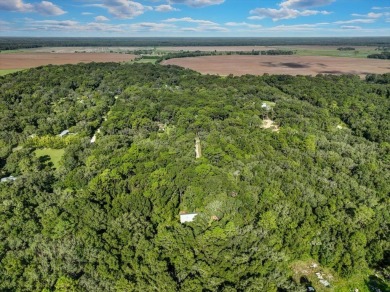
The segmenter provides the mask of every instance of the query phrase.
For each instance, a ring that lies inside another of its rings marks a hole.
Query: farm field
[[[225,56],[208,56],[170,59],[162,62],[165,65],[176,65],[194,70],[204,74],[235,75],[255,74],[253,75],[274,74],[303,75],[332,74],[356,74],[362,76],[369,73],[376,73],[380,74],[390,72],[390,62],[382,60],[378,60],[368,59],[319,56],[299,56],[295,55],[289,56],[274,56],[230,55]]]
[[[126,54],[100,53],[14,53],[12,54],[0,54],[0,70],[18,69],[22,69],[35,67],[45,65],[54,64],[52,65],[72,64],[94,62],[119,62],[132,61],[135,57],[134,55]]]
[[[373,46],[354,46],[355,50],[349,51],[340,51],[337,49],[341,46],[327,46],[315,45],[310,46],[297,45],[293,46],[165,46],[151,47],[153,46],[145,47],[46,47],[6,51],[2,51],[1,54],[20,53],[75,53],[79,52],[96,53],[109,53],[111,52],[120,53],[137,50],[149,50],[153,49],[159,53],[189,51],[195,51],[210,52],[214,51],[221,52],[237,51],[248,52],[254,50],[254,51],[273,50],[291,50],[295,51],[297,55],[320,56],[330,56],[365,57],[370,54],[377,53],[377,47]]]
[[[31,53],[75,53],[80,52],[93,53],[97,53],[124,52],[136,50],[149,49],[153,49],[153,47],[122,47],[117,46],[113,47],[95,47],[81,46],[76,47],[44,47],[24,49],[9,51],[2,51],[1,53],[13,52],[16,53],[20,52]]]
[[[371,46],[355,46],[355,50],[347,51],[341,51],[337,49],[341,46],[301,46],[297,45],[295,46],[190,46],[168,47],[157,47],[156,50],[158,52],[168,52],[191,51],[196,51],[211,52],[215,51],[220,52],[227,52],[231,51],[234,52],[238,51],[247,52],[254,51],[277,50],[290,50],[295,52],[295,54],[303,56],[325,56],[342,57],[365,58],[370,54],[378,53],[377,47]]]

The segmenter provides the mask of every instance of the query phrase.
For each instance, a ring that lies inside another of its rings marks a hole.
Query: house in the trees
[[[64,130],[58,135],[61,137],[63,137],[69,134],[69,130]]]
[[[13,176],[11,176],[7,177],[1,178],[0,182],[2,183],[4,182],[8,182],[15,181],[17,178]]]
[[[263,102],[261,106],[263,108],[267,110],[270,110],[271,108],[267,103]]]
[[[194,219],[198,214],[196,213],[191,213],[187,214],[180,214],[180,221],[181,223],[192,222]]]
[[[58,135],[61,137],[63,137],[69,134],[69,130],[65,130],[63,131]]]

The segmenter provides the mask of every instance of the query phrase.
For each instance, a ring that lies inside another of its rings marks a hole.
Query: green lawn
[[[0,54],[11,54],[24,52],[24,50],[22,49],[18,49],[14,50],[6,50],[0,51]]]
[[[336,49],[331,48],[329,49],[323,48],[325,49],[302,49],[298,48],[300,49],[291,49],[295,51],[296,51],[296,55],[301,56],[321,56],[342,57],[363,58],[367,58],[367,55],[378,53],[374,48],[360,48],[362,49],[357,48],[353,51],[340,51]]]
[[[155,64],[157,60],[157,58],[152,58],[154,59],[142,59],[134,61],[134,63],[150,63]]]
[[[4,75],[16,72],[23,70],[24,69],[3,69],[5,70],[0,70],[0,76],[4,76]]]
[[[293,278],[298,284],[303,276],[310,282],[306,285],[315,287],[317,292],[349,292],[357,289],[361,292],[369,292],[374,290],[369,288],[378,288],[383,289],[380,291],[389,291],[389,282],[375,276],[376,271],[368,270],[364,273],[354,275],[349,278],[343,278],[337,275],[332,269],[324,267],[312,260],[308,260],[304,261],[296,261],[290,265],[293,271]],[[329,281],[331,286],[330,287],[326,287],[321,284],[315,272],[320,272],[323,278]],[[312,263],[318,264],[316,268],[311,267]]]
[[[58,168],[59,166],[59,162],[62,157],[64,153],[64,149],[60,149],[42,148],[44,149],[39,149],[35,150],[36,157],[49,156],[55,168]]]

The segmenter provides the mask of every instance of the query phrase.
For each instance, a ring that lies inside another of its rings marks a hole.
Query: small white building
[[[15,181],[17,178],[13,176],[11,176],[7,177],[1,178],[0,182],[2,183],[4,182],[8,182]]]
[[[321,273],[320,272],[316,272],[318,273],[315,273],[318,279],[322,280],[323,278]]]
[[[198,214],[196,213],[190,213],[188,214],[180,214],[180,222],[183,223],[188,222],[192,222],[194,219]]]
[[[63,137],[69,134],[69,130],[65,130],[63,131],[58,135],[61,137]]]
[[[319,282],[326,287],[330,287],[330,284],[327,280],[321,279]]]
[[[267,110],[270,110],[271,108],[267,103],[263,102],[261,106],[263,108]]]

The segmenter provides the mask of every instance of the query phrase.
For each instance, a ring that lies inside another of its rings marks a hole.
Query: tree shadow
[[[314,289],[311,281],[305,276],[301,276],[300,280],[300,284],[304,286],[306,289],[306,291],[315,291],[315,289]]]
[[[51,162],[51,157],[48,155],[42,155],[44,156],[40,156],[38,159],[40,163],[40,164],[50,166],[48,167],[53,167],[54,165],[52,161]]]
[[[367,288],[368,286],[369,291],[378,292],[386,292],[390,291],[390,287],[388,283],[387,283],[383,280],[373,275],[372,274],[366,282]]]

